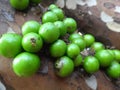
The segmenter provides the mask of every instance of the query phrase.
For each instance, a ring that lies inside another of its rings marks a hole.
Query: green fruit
[[[22,34],[24,35],[31,32],[38,33],[40,26],[40,25],[37,21],[31,20],[26,22],[25,22],[22,27]]]
[[[24,36],[22,40],[22,45],[25,51],[30,52],[37,52],[42,48],[43,44],[43,42],[41,36],[35,33],[31,32],[32,33],[29,33],[25,35]]]
[[[47,13],[46,11],[42,17],[42,21],[43,23],[50,22],[54,22],[58,20],[58,19],[57,15],[53,12],[51,11],[47,11]]]
[[[26,52],[22,52],[24,53],[21,53],[15,57],[12,63],[13,70],[16,75],[22,77],[27,77],[32,75],[36,73],[40,67],[40,59],[37,55],[30,53]]]
[[[84,62],[83,66],[86,72],[91,74],[94,73],[99,70],[99,61],[97,60],[98,59],[93,56],[88,56],[84,58]]]
[[[59,7],[54,4],[51,4],[48,8],[48,10],[51,10],[57,8]]]
[[[63,56],[66,52],[67,47],[66,43],[62,40],[57,40],[57,41],[53,43],[50,47],[50,53],[52,57],[59,57]]]
[[[89,34],[85,34],[83,37],[86,43],[87,48],[88,47],[92,45],[95,41],[95,39],[93,35]]]
[[[1,55],[9,58],[13,58],[22,51],[22,47],[21,44],[22,38],[19,34],[13,33],[6,33],[5,35],[4,33],[0,39],[0,53]]]
[[[66,56],[64,56],[60,58],[55,62],[56,74],[61,77],[66,77],[70,75],[70,73],[71,75],[74,69],[74,64],[72,60],[68,57]]]
[[[41,26],[39,30],[39,33],[43,39],[46,43],[52,43],[58,39],[60,34],[59,30],[53,23],[49,22],[47,23],[46,23],[42,25]]]
[[[68,45],[67,48],[67,55],[71,58],[75,58],[80,52],[80,48],[78,47],[79,46],[73,43],[72,43]]]
[[[105,48],[105,46],[100,42],[95,42],[91,45],[91,49],[96,52],[100,50],[106,49]]]
[[[73,43],[79,46],[79,47],[81,51],[85,49],[86,45],[86,43],[83,39],[79,38],[76,39],[72,41],[74,42],[71,43]]]
[[[81,56],[80,54],[76,56],[74,60],[74,64],[76,68],[77,67],[81,65],[82,63],[82,54]]]
[[[67,34],[67,29],[65,25],[62,21],[58,21],[54,22],[54,23],[59,30],[60,34],[60,36],[65,36],[66,32]]]
[[[113,57],[115,61],[115,52],[114,54],[113,50],[109,49],[106,49]]]
[[[99,61],[100,65],[103,67],[108,67],[114,59],[114,56],[107,50],[101,50],[97,52],[96,52],[95,56]]]
[[[54,8],[53,10],[52,8],[52,12],[53,12],[57,15],[58,19],[58,20],[62,21],[64,18],[64,14],[62,9],[58,8]]]
[[[70,39],[68,40],[72,42],[76,39],[83,39],[82,35],[81,35],[78,33],[74,33],[70,35],[68,39]]]
[[[120,64],[120,50],[115,49],[114,51],[113,49],[114,57],[115,55],[115,60],[119,62]]]
[[[77,29],[77,25],[76,21],[72,18],[65,18],[64,21],[63,21],[67,28],[67,32],[71,34],[72,33]]]
[[[12,7],[18,10],[23,10],[27,8],[29,4],[29,0],[10,0],[10,3]]]
[[[110,76],[112,78],[120,78],[120,64],[118,62],[114,61],[113,61],[107,69],[107,73],[109,77]]]

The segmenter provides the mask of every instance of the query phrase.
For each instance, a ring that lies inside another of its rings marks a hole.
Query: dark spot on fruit
[[[36,39],[35,38],[31,38],[31,44],[34,46],[36,46]]]

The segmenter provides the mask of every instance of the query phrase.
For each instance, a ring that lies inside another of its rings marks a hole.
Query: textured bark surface
[[[54,66],[52,60],[49,56],[44,56],[43,54],[41,58],[42,62],[42,66],[38,73],[31,77],[25,78],[19,77],[14,74],[12,68],[11,63],[12,65],[12,59],[8,59],[1,56],[0,57],[0,79],[1,83],[3,83],[6,89],[7,90],[92,90],[90,86],[86,84],[86,79],[90,77],[90,76],[78,69],[76,69],[72,75],[66,78],[61,78],[57,77],[54,73]],[[30,20],[35,20],[40,21],[41,16],[44,11],[49,4],[53,3],[52,0],[46,0],[41,4],[42,6],[31,7],[27,10],[23,12],[17,11],[14,10],[9,4],[8,0],[0,0],[0,35],[7,32],[8,31],[13,31],[17,33],[21,33],[21,26],[25,21]],[[93,16],[86,15],[86,19],[84,16],[84,18],[79,15],[77,15],[76,11],[67,11],[65,10],[67,15],[71,15],[73,18],[77,19],[78,22],[83,31],[87,32],[94,33],[94,34],[100,36],[99,38],[105,39],[105,42],[113,40],[114,43],[116,41],[112,39],[111,40],[107,38],[113,38],[114,34],[115,35],[118,41],[117,34],[118,36],[120,35],[115,32],[110,31],[109,33],[106,33],[108,29],[107,28],[100,20]],[[120,80],[116,80],[108,79],[104,72],[100,70],[94,74],[96,81],[97,85],[95,89],[98,90],[119,90],[120,88]],[[96,34],[93,32],[98,29],[99,30]],[[0,85],[0,90],[4,90],[2,86]],[[104,30],[104,32],[100,32],[100,29],[101,27],[101,30]],[[109,34],[111,36],[107,37],[109,36],[105,36]],[[94,26],[95,24],[95,28]],[[93,26],[93,30],[92,28]]]

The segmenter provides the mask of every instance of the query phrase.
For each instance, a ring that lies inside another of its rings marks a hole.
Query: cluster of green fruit
[[[30,3],[33,4],[38,4],[42,1],[40,0],[10,0],[10,3],[12,7],[18,10],[22,10],[26,9],[29,5]]]
[[[55,74],[61,77],[66,77],[70,75],[71,75],[75,68],[76,67],[83,66],[84,69],[87,73],[92,74],[96,72],[101,68],[104,68],[109,76],[113,78],[119,78],[120,76],[120,50],[116,49],[108,49],[100,42],[96,42],[94,36],[90,34],[86,34],[82,35],[78,32],[76,31],[77,27],[77,23],[74,19],[69,17],[65,17],[64,12],[60,8],[53,4],[52,4],[48,7],[48,11],[45,12],[42,17],[42,24],[41,24],[34,20],[25,22],[21,29],[23,37],[17,34],[13,33],[11,33],[3,34],[1,38],[0,39],[0,54],[6,57],[14,58],[12,65],[13,69],[14,72],[19,76],[30,76],[36,73],[40,67],[41,61],[40,57],[36,54],[37,52],[41,51],[44,45],[47,44],[49,48],[48,51],[51,56],[55,59],[56,59],[54,63],[55,67]],[[94,52],[91,56],[91,54],[84,56],[81,54],[89,47],[90,51]],[[66,34],[69,37],[67,38],[66,39]],[[65,37],[65,38],[64,40],[63,37]]]

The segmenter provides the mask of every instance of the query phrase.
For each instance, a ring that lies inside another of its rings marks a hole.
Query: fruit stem
[[[60,62],[56,63],[55,67],[58,69],[62,68],[63,64],[63,62],[62,61],[58,61]]]

